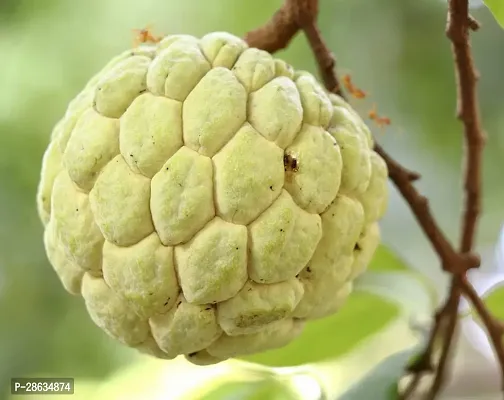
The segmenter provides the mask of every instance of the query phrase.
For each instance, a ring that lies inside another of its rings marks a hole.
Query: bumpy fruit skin
[[[379,242],[378,220],[385,211],[388,197],[386,164],[372,149],[372,138],[367,127],[352,108],[338,96],[327,94],[313,76],[305,72],[296,72],[286,63],[261,50],[249,48],[243,40],[227,33],[213,32],[199,39],[186,35],[170,35],[154,46],[143,46],[121,54],[96,75],[68,107],[65,115],[56,125],[44,157],[37,201],[39,213],[45,227],[44,241],[48,257],[66,290],[83,297],[92,320],[110,335],[125,344],[166,360],[183,354],[195,364],[211,364],[230,358],[286,345],[301,332],[306,321],[336,313],[352,290],[352,280],[364,271]]]

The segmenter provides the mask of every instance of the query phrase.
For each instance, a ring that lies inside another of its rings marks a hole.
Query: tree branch
[[[375,150],[385,161],[389,169],[389,176],[395,185],[409,205],[416,219],[442,261],[442,266],[445,271],[454,272],[464,272],[471,268],[479,266],[480,260],[479,256],[471,253],[465,254],[460,254],[456,252],[437,224],[430,208],[429,203],[427,198],[419,193],[412,183],[413,178],[417,178],[419,175],[406,169],[392,159],[378,143],[375,143]]]
[[[482,155],[485,139],[481,125],[477,99],[476,86],[478,75],[475,69],[469,41],[469,31],[474,25],[475,20],[468,15],[468,0],[450,0],[446,33],[451,42],[455,62],[458,94],[457,115],[464,125],[465,151],[465,182],[464,186],[466,195],[465,202],[465,211],[463,216],[461,244],[460,248],[461,252],[467,252],[472,249],[474,241],[477,221],[481,206],[481,179]]]
[[[341,87],[334,71],[336,64],[334,56],[327,47],[323,39],[317,26],[314,21],[309,21],[303,28],[305,34],[316,59],[324,84],[328,91],[344,97]]]
[[[330,91],[344,97],[337,75],[334,72],[335,63],[335,58],[327,47],[318,29],[316,21],[318,12],[318,0],[286,0],[282,6],[266,24],[246,34],[244,40],[251,46],[273,53],[286,47],[292,39],[300,30],[304,31],[315,57],[326,88]]]
[[[244,38],[247,43],[252,47],[258,48],[273,53],[286,47],[299,30],[299,27],[293,13],[292,1],[286,1],[282,6],[265,25],[255,30],[248,32]]]
[[[421,178],[418,173],[408,170],[396,161],[376,142],[374,149],[386,162],[391,180],[407,202],[417,221],[439,257],[443,270],[452,274],[450,292],[446,301],[437,311],[426,349],[409,370],[415,376],[402,395],[402,399],[413,395],[422,375],[428,372],[436,374],[427,398],[435,398],[442,385],[458,319],[458,311],[461,295],[465,296],[473,306],[485,326],[501,365],[504,391],[504,348],[502,342],[503,329],[501,324],[491,315],[473,287],[466,278],[467,270],[480,266],[480,257],[473,252],[476,229],[481,207],[481,179],[482,155],[485,139],[481,126],[476,93],[477,74],[473,64],[469,39],[469,30],[477,30],[480,24],[468,14],[468,0],[449,0],[448,20],[446,33],[452,43],[455,65],[458,95],[457,117],[464,123],[465,152],[464,157],[464,185],[465,195],[462,221],[460,250],[456,250],[440,229],[433,215],[426,197],[420,194],[412,183]],[[335,72],[335,59],[323,40],[317,25],[318,0],[286,0],[284,4],[265,25],[247,34],[245,38],[250,46],[273,52],[286,47],[299,30],[304,31],[318,65],[326,89],[345,98]],[[437,365],[433,365],[432,355],[439,340],[441,343],[441,351]]]

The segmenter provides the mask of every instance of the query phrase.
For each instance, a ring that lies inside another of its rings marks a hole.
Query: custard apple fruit
[[[364,271],[379,242],[378,220],[385,212],[388,197],[386,164],[372,149],[373,141],[369,130],[353,109],[340,97],[327,93],[310,73],[294,71],[291,66],[227,33],[214,32],[199,39],[188,35],[169,35],[155,45],[142,45],[116,57],[83,88],[56,125],[43,160],[37,200],[40,217],[45,227],[44,241],[48,259],[68,292],[82,296],[91,319],[108,334],[128,346],[167,360],[183,354],[195,364],[211,364],[233,357],[286,345],[301,332],[306,321],[336,313],[352,290],[352,280]]]

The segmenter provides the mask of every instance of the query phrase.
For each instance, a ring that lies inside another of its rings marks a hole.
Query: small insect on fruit
[[[148,26],[142,29],[136,29],[132,31],[135,33],[134,43],[133,41],[133,47],[136,47],[143,43],[158,43],[164,37],[160,36],[156,36],[152,33],[152,29],[151,26]]]
[[[367,97],[367,92],[364,91],[358,88],[353,84],[351,76],[349,74],[345,74],[342,78],[344,86],[351,96],[357,99],[362,99]]]
[[[391,124],[391,122],[390,118],[386,117],[382,117],[377,114],[376,108],[376,104],[374,104],[372,109],[368,112],[368,117],[376,123],[379,128],[382,128]]]

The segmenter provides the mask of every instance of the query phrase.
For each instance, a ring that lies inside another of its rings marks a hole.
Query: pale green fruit
[[[227,33],[216,32],[199,39],[186,35],[168,36],[155,46],[145,46],[120,54],[87,84],[55,127],[43,160],[37,207],[45,228],[44,239],[48,257],[67,291],[82,296],[93,321],[107,333],[127,345],[160,358],[170,359],[182,354],[196,364],[209,364],[244,354],[283,346],[300,334],[306,321],[336,313],[352,290],[352,280],[364,271],[379,242],[378,220],[385,211],[388,197],[386,164],[372,149],[371,133],[355,111],[338,96],[328,94],[310,73],[294,71],[289,65]]]

